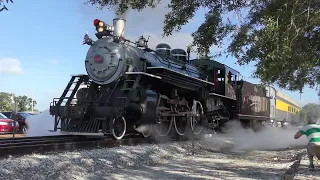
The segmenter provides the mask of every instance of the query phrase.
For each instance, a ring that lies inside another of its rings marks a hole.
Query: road
[[[0,134],[0,139],[3,138],[13,138],[13,135],[11,134]],[[15,137],[24,137],[24,134],[15,134]]]

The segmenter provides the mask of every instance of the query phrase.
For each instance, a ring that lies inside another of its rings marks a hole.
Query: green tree
[[[18,107],[18,111],[27,111],[29,109],[28,104],[29,106],[28,97],[24,95],[25,96],[20,96],[16,97],[16,102]]]
[[[283,0],[264,1],[252,7],[258,10],[251,9],[247,18],[247,22],[243,24],[233,37],[233,41],[229,47],[229,51],[238,59],[239,64],[246,64],[252,62],[256,62],[256,69],[254,76],[261,79],[264,83],[276,84],[283,88],[290,90],[302,90],[304,85],[308,85],[314,87],[320,84],[320,60],[319,55],[320,31],[319,27],[320,21],[320,1],[304,0],[289,1]]]
[[[0,13],[1,12],[5,10],[9,11],[8,10],[8,9],[5,5],[5,1],[8,5],[9,1],[12,3],[13,3],[13,0],[0,0],[0,6],[2,5],[1,9],[0,7]]]
[[[36,101],[31,98],[24,95],[22,96],[16,96],[15,99],[14,99],[17,104],[17,111],[31,111],[32,109],[32,105],[33,105],[33,109],[36,110],[34,108],[37,103]],[[4,92],[0,92],[0,111],[11,111],[13,107],[13,105],[11,101],[11,96],[13,96],[9,93]],[[33,104],[32,103],[33,100]]]
[[[320,104],[311,103],[304,105],[300,112],[300,123],[303,124],[307,123],[308,119],[312,117],[316,116],[320,117]]]
[[[34,110],[34,108],[37,103],[36,101],[31,98],[28,98],[27,101],[28,105],[27,106],[27,110],[30,111],[32,110],[32,106]]]
[[[198,54],[209,54],[209,49],[212,45],[221,46],[223,40],[227,38],[231,35],[231,42],[225,52],[229,53],[237,58],[240,65],[245,65],[249,63],[254,63],[256,68],[254,73],[254,77],[259,78],[266,84],[275,84],[283,88],[290,90],[301,90],[305,84],[314,87],[320,84],[320,60],[319,56],[320,48],[320,1],[308,0],[230,0],[171,0],[168,6],[171,10],[165,16],[163,31],[163,36],[167,36],[171,35],[173,31],[180,31],[182,26],[188,23],[199,9],[203,8],[208,9],[204,21],[192,35],[194,39],[193,45],[197,47]],[[118,7],[117,14],[121,14],[129,8],[140,11],[147,7],[151,7],[155,8],[161,1],[148,0],[138,1],[102,0],[89,0],[85,3],[94,5],[101,9],[105,7],[110,8]],[[239,18],[238,22],[222,19],[227,15],[236,14]]]
[[[0,111],[10,111],[12,109],[11,96],[9,93],[4,92],[0,92]]]

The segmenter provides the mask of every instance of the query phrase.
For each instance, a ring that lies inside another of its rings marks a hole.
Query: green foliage
[[[171,35],[175,31],[180,31],[182,26],[188,23],[199,9],[207,9],[204,22],[199,27],[192,35],[194,39],[193,45],[196,46],[199,54],[209,54],[209,49],[212,45],[221,46],[222,42],[228,35],[232,35],[232,42],[226,51],[238,59],[239,65],[243,65],[253,62],[256,68],[253,77],[260,78],[262,82],[270,85],[275,84],[285,89],[292,90],[300,90],[306,85],[313,87],[320,85],[320,60],[319,55],[320,45],[320,1],[304,0],[213,0],[171,0],[168,6],[171,10],[165,16],[163,31],[163,36]],[[110,0],[89,0],[86,2],[97,6],[101,9],[105,7],[110,8],[118,8],[117,14],[121,14],[129,8],[140,11],[147,7],[151,7],[155,8],[161,1],[147,0],[136,1]],[[228,14],[240,16],[238,22],[234,22],[222,19]]]
[[[307,123],[309,119],[316,117],[319,117],[320,119],[320,104],[311,103],[304,105],[300,112],[300,121],[302,124],[306,124]]]
[[[11,98],[10,99],[10,94],[5,92],[0,92],[0,110],[4,111],[8,111],[12,109]]]
[[[37,103],[34,99],[33,104],[32,104],[32,99],[26,96],[18,96],[14,98],[15,102],[17,103],[18,111],[31,111],[32,109],[32,105],[33,105],[33,110]],[[13,106],[11,98],[11,94],[4,92],[0,92],[0,111],[11,111],[13,107]]]
[[[256,69],[254,76],[261,79],[264,83],[276,84],[283,88],[290,90],[301,90],[305,84],[313,87],[320,84],[320,66],[319,51],[320,33],[319,29],[320,19],[320,15],[319,11],[320,5],[320,1],[286,1],[278,0],[276,1],[266,1],[258,5],[253,6],[256,10],[251,8],[246,23],[235,33],[233,41],[228,49],[239,60],[239,64],[246,64],[252,62],[256,62]]]
[[[8,9],[5,5],[5,1],[8,5],[9,1],[12,3],[13,3],[13,0],[0,0],[0,7],[2,4],[2,8],[0,8],[0,12],[4,11],[5,10],[9,11],[8,10]]]

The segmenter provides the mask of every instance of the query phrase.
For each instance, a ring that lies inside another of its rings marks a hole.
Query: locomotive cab
[[[235,94],[235,90],[237,86],[239,79],[240,73],[237,71],[223,64],[213,60],[207,59],[195,59],[190,61],[190,63],[198,67],[201,72],[202,70],[203,74],[209,74],[208,78],[207,76],[208,81],[213,82],[215,87],[214,92],[218,94],[224,95],[235,99],[236,98]]]

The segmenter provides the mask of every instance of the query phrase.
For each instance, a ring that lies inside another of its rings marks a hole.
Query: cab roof
[[[198,63],[202,65],[203,66],[207,66],[208,69],[216,68],[219,69],[227,71],[225,72],[229,72],[229,70],[232,74],[239,75],[240,73],[240,72],[226,65],[211,59],[194,59],[190,60],[190,63],[194,65],[198,64]]]

